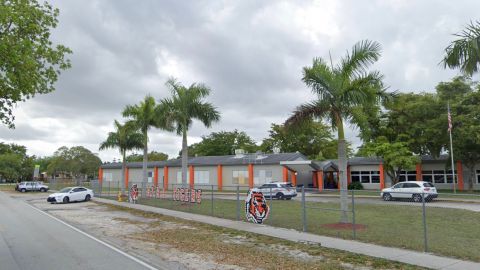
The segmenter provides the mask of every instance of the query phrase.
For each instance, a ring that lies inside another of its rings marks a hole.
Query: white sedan
[[[93,196],[93,191],[84,187],[68,187],[61,190],[56,193],[51,194],[47,199],[48,202],[53,203],[67,203],[77,201],[89,201],[94,195]]]

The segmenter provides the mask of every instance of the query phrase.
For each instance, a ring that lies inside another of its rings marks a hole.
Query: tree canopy
[[[162,153],[163,152],[150,151],[152,152],[148,153],[148,160],[151,161],[163,161],[168,160],[168,154]],[[135,153],[130,155],[129,155],[126,157],[126,161],[129,162],[139,162],[143,161],[143,154],[139,154]]]
[[[87,149],[82,146],[76,146],[69,148],[65,146],[61,146],[57,151],[55,151],[51,161],[49,164],[47,169],[50,174],[55,174],[55,172],[63,172],[68,173],[74,177],[77,178],[88,176],[87,177],[93,178],[98,170],[99,166],[101,165],[101,161],[99,157]]]
[[[61,70],[65,70],[70,67],[70,62],[65,55],[72,53],[70,49],[61,44],[54,45],[51,39],[51,29],[57,28],[59,11],[46,2],[42,4],[35,0],[26,1],[14,0],[5,0],[0,2],[0,117],[0,121],[12,128],[14,127],[14,116],[11,110],[15,104],[35,96],[37,94],[44,94],[54,91],[54,84],[57,80]]]
[[[334,139],[331,131],[329,127],[318,121],[316,121],[309,119],[293,127],[282,125],[272,124],[270,129],[268,138],[264,139],[260,148],[265,152],[273,152],[275,147],[282,152],[295,152],[297,151],[307,156],[308,158],[318,160],[333,159],[337,159],[337,153],[338,141]],[[352,151],[350,145],[347,148],[347,156],[351,155]]]
[[[258,147],[253,139],[244,132],[242,131],[235,130],[233,131],[227,131],[213,132],[207,136],[202,136],[202,141],[198,143],[193,144],[188,147],[188,152],[189,156],[207,156],[228,155],[232,155],[236,149],[242,149],[249,153],[253,153],[257,151]]]
[[[32,179],[33,175],[34,167],[34,157],[28,156],[26,152],[26,147],[20,145],[0,143],[0,178],[11,182],[18,181],[28,180]]]

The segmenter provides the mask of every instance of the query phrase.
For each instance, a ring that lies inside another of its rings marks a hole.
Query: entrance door
[[[338,175],[334,172],[325,172],[324,183],[324,188],[327,189],[337,189],[338,187],[338,183],[336,175]]]

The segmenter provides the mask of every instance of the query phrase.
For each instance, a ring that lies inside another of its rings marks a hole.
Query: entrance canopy
[[[281,165],[285,167],[291,171],[298,172],[322,171],[338,171],[338,166],[331,161],[315,162],[316,161],[306,160],[299,160],[295,161],[281,161],[280,164]]]

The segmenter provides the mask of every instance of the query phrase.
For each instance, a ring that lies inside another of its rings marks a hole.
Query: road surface
[[[11,270],[62,269],[78,270],[97,269],[115,270],[122,269],[155,269],[147,264],[101,241],[89,236],[35,208],[22,200],[12,198],[7,194],[0,191],[0,269]]]

